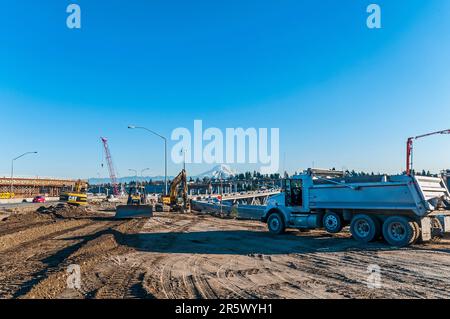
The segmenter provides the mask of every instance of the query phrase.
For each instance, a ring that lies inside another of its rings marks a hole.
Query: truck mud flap
[[[430,241],[432,238],[431,217],[424,217],[422,218],[421,219],[421,230],[422,240],[425,241]]]

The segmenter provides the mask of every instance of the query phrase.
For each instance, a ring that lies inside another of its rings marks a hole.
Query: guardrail
[[[266,206],[254,205],[226,205],[192,200],[191,203],[191,208],[196,211],[200,213],[213,214],[213,215],[222,214],[235,217],[239,219],[252,220],[260,220]]]

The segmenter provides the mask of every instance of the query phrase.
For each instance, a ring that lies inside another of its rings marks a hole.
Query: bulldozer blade
[[[118,219],[125,219],[142,217],[146,217],[148,218],[153,216],[153,210],[152,206],[146,205],[119,205],[116,209],[116,213],[115,218]]]

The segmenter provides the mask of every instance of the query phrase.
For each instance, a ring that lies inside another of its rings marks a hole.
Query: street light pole
[[[10,197],[12,196],[13,192],[13,185],[14,167],[14,162],[18,159],[29,154],[35,154],[39,153],[35,151],[33,152],[28,152],[24,153],[17,157],[12,159],[11,164],[11,178],[10,193]]]
[[[128,128],[131,129],[142,129],[147,131],[163,139],[164,140],[164,144],[165,162],[165,176],[164,180],[165,186],[165,191],[164,195],[167,195],[168,193],[167,180],[167,138],[149,129],[144,127],[140,127],[132,125],[129,125]]]
[[[141,172],[141,176],[143,179],[143,172],[148,171],[146,170],[150,170],[150,168],[144,168],[146,169],[142,169]]]
[[[98,180],[99,178],[98,183],[99,183],[98,188],[98,196],[100,193],[100,172],[98,172]]]
[[[136,169],[127,169],[130,171],[135,172],[136,184],[137,186],[137,182],[138,172]]]

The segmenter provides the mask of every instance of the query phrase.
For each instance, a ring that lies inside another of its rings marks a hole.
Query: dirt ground
[[[254,221],[244,221],[192,214],[157,213],[154,218],[119,221],[112,218],[112,207],[97,205],[85,208],[51,207],[37,211],[33,209],[19,210],[0,222],[0,298],[450,298],[450,240],[444,238],[441,242],[394,250],[381,241],[364,246],[352,240],[348,232],[333,236],[321,231],[300,232],[292,231],[280,236],[274,236],[268,233],[264,224]],[[73,264],[79,265],[81,270],[81,289],[67,289],[68,267]],[[380,269],[379,277],[370,274],[369,269]],[[369,287],[367,282],[380,284]]]

